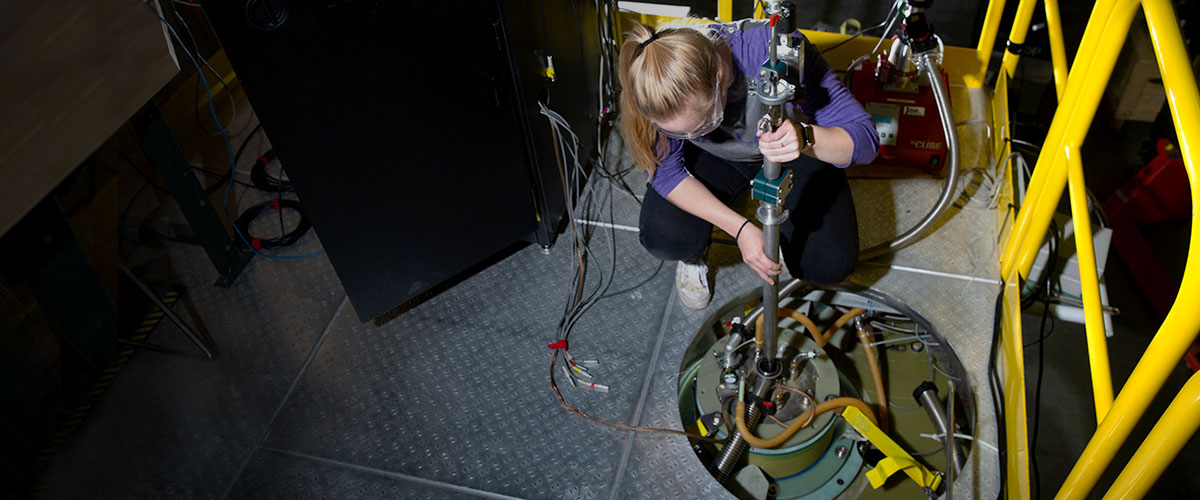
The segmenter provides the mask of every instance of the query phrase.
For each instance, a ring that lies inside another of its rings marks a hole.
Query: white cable
[[[903,0],[897,0],[891,7],[884,31],[880,36],[879,40],[871,52],[868,57],[873,55],[877,52],[888,35],[891,32],[895,19],[899,17],[895,15],[899,13],[899,6]]]
[[[575,223],[582,224],[620,230],[632,232],[640,232],[640,228],[632,226],[595,221],[576,218]]]
[[[993,181],[993,192],[989,199],[988,208],[993,209],[997,207],[998,199],[1005,175],[1008,171],[1008,166],[1011,160],[1015,158],[1019,163],[1023,163],[1023,158],[1019,152],[1012,152],[999,162],[996,167],[998,170]]]
[[[932,368],[938,373],[953,381],[959,382],[962,380],[958,377],[956,377],[947,373],[938,367],[929,349],[925,349],[926,356],[931,368]],[[933,379],[932,374],[930,379]]]
[[[972,436],[961,433],[953,433],[954,437],[960,439],[964,439],[973,441],[982,446],[989,449],[994,452],[998,453],[999,451],[995,445],[983,440],[977,440]],[[933,434],[931,433],[920,433],[921,437],[940,441],[944,439],[945,435],[944,433]]]
[[[936,33],[932,35],[938,43],[938,57],[937,64],[939,67],[942,66],[943,58],[945,50],[944,44],[942,39]]]
[[[929,342],[922,338],[914,336],[910,337],[894,338],[873,342],[869,344],[872,347],[906,342],[919,341],[928,346],[937,346],[941,343]]]
[[[1026,141],[1018,139],[1012,138],[1008,138],[1009,141],[1015,144],[1024,145],[1032,148],[1040,152],[1041,148],[1039,145]]]
[[[586,194],[589,204],[594,198],[595,184],[587,184],[588,176],[579,160],[580,141],[567,122],[561,115],[548,108],[544,103],[539,101],[540,113],[548,118],[559,148],[560,165],[567,190],[565,203],[572,214],[578,213],[579,204],[573,200],[584,200],[584,185],[591,186]],[[576,323],[596,302],[613,282],[615,277],[617,256],[615,246],[615,235],[616,225],[607,222],[608,228],[613,231],[612,240],[614,245],[609,273],[607,279],[602,275],[594,290],[588,298],[578,303],[571,301],[564,316],[567,320],[559,326],[559,336],[564,337],[573,329]],[[587,243],[587,236],[581,231],[575,231],[572,240],[573,250],[590,258],[591,251]],[[577,280],[584,279],[584,271],[573,262],[572,266],[575,270],[577,287],[583,285]],[[568,171],[567,162],[572,163],[572,168]],[[577,220],[572,219],[572,225],[576,224]],[[594,385],[596,389],[606,388]],[[594,296],[597,292],[601,293],[598,297]]]

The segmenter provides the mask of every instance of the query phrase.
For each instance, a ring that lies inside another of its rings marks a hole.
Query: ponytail
[[[636,165],[652,177],[656,168],[669,152],[669,139],[660,134],[650,120],[666,120],[688,110],[695,95],[707,95],[716,85],[716,74],[721,61],[714,47],[714,39],[707,29],[689,26],[661,27],[657,33],[645,25],[634,23],[621,48],[619,64],[619,79],[621,86],[621,131]]]

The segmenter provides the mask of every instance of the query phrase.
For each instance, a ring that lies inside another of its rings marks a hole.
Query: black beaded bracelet
[[[740,227],[735,236],[735,242],[739,241],[740,235],[745,226],[750,223],[750,219],[746,219]]]

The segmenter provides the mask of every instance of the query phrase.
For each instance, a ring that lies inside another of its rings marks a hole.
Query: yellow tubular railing
[[[1140,2],[1133,0],[1097,0],[1073,65],[1064,81],[1061,77],[1064,60],[1056,1],[1048,0],[1046,7],[1060,104],[1051,125],[1016,224],[1002,254],[1002,275],[1010,279],[1027,276],[1065,186],[1069,186],[1081,275],[1093,392],[1099,426],[1055,498],[1074,499],[1087,497],[1200,329],[1200,259],[1200,177],[1196,170],[1200,156],[1200,95],[1170,0],[1146,0],[1142,2],[1188,175],[1193,202],[1191,233],[1184,276],[1174,306],[1119,395],[1113,400],[1103,325],[1082,168],[1077,148],[1085,137]],[[1107,498],[1142,496],[1200,424],[1200,379],[1194,376],[1113,486]],[[1029,22],[1023,16],[1028,4],[1019,5],[1013,39],[1019,43]],[[1025,485],[1019,480],[1009,480],[1010,496],[1020,496]],[[1003,69],[1011,76],[1017,58],[1014,54],[1006,54]],[[1018,457],[1024,450],[1010,449],[1010,471]],[[1021,419],[1009,408],[1008,417]],[[1018,313],[1006,308],[1006,316]]]
[[[1027,276],[1065,186],[1066,174],[1063,147],[1067,144],[1082,144],[1095,113],[1137,7],[1136,0],[1097,0],[1067,80],[1067,89],[1052,122],[1044,144],[1045,153],[1039,157],[1027,190],[1012,238],[1002,255],[1001,276],[1007,276],[1014,267],[1022,278]]]
[[[1037,0],[1021,0],[1018,5],[1013,24],[1009,37],[1009,43],[1020,45],[1024,43],[1032,17],[1037,5]],[[1010,76],[1015,74],[1016,67],[1020,57],[1018,53],[1013,52],[1006,49],[1002,61],[1002,67]]]
[[[1178,295],[1172,308],[1116,399],[1058,493],[1057,498],[1066,499],[1084,498],[1088,495],[1176,364],[1200,331],[1200,311],[1195,306],[1200,303],[1200,210],[1196,202],[1200,197],[1200,143],[1200,95],[1170,0],[1145,0],[1142,4],[1179,141],[1193,202],[1191,231],[1186,265]],[[1155,450],[1154,461],[1170,461],[1178,451]],[[1168,412],[1157,427],[1168,426],[1176,419],[1175,412]],[[1132,12],[1127,17],[1123,12],[1119,19],[1126,27],[1132,20]],[[1143,466],[1135,463],[1129,474],[1134,475]],[[1068,80],[1068,99],[1074,78],[1072,74]],[[1102,87],[1108,80],[1095,80],[1094,85]]]
[[[1005,0],[990,0],[976,51],[976,56],[979,62],[978,67],[982,69],[969,75],[964,75],[966,85],[973,87],[982,87],[986,72],[994,47],[994,43],[999,30],[1005,4]]]
[[[1024,374],[1023,338],[1021,328],[1020,289],[1015,274],[1005,278],[1002,301],[1003,321],[1000,347],[1005,369],[1003,375],[1003,394],[1005,417],[1005,442],[1001,445],[1006,447],[1007,463],[999,465],[1005,468],[1007,481],[1004,487],[1008,499],[1017,500],[1030,498],[1029,458],[1032,452],[1029,448]]]
[[[1060,102],[1065,92],[1068,69],[1061,25],[1061,20],[1057,0],[1044,0],[1044,4],[1053,70],[1057,97]]]
[[[1067,146],[1066,153],[1069,198],[1073,221],[1078,265],[1085,317],[1085,327],[1097,423],[1101,422],[1113,403],[1113,391],[1102,306],[1100,299],[1098,275],[1093,243],[1087,196],[1080,152],[1075,146]]]
[[[1157,479],[1200,427],[1200,371],[1192,376],[1148,435],[1104,497],[1106,499],[1143,498]]]

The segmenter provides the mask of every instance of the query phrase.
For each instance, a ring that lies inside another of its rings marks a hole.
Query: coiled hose
[[[927,52],[916,56],[918,66],[926,76],[934,93],[935,102],[941,119],[943,131],[947,141],[947,154],[948,158],[947,175],[938,201],[928,214],[913,227],[890,241],[876,245],[860,252],[859,261],[865,261],[892,252],[909,245],[919,239],[932,227],[933,223],[952,203],[957,185],[960,155],[957,133],[946,87],[940,75],[940,68],[934,59],[935,55]]]

